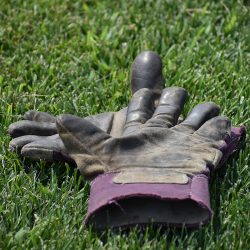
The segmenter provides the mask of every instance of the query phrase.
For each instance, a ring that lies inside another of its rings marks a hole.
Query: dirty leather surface
[[[57,134],[55,122],[56,118],[48,113],[32,110],[25,113],[24,120],[16,122],[10,125],[8,131],[12,138],[9,146],[11,150],[15,150],[23,156],[36,160],[57,161],[64,161],[72,163],[72,160],[68,154],[60,138]],[[146,87],[152,89],[156,95],[160,93],[163,87],[162,64],[160,57],[155,53],[151,51],[144,51],[137,56],[134,61],[131,68],[131,85],[132,93],[136,92],[139,89]],[[108,112],[101,114],[90,116],[86,118],[88,120],[96,126],[100,128],[104,131],[114,136],[120,136],[126,119],[126,109],[123,109],[117,112]]]
[[[60,136],[70,156],[77,164],[79,169],[83,175],[89,177],[106,172],[120,172],[113,181],[116,183],[134,183],[138,182],[155,183],[188,183],[188,176],[201,173],[209,174],[209,170],[217,167],[223,155],[219,149],[224,144],[224,140],[231,136],[231,125],[229,119],[222,116],[218,116],[220,108],[213,103],[205,103],[197,105],[183,122],[177,124],[178,118],[183,108],[188,93],[183,88],[173,87],[164,89],[157,107],[154,106],[154,94],[152,90],[148,89],[140,89],[134,94],[128,107],[127,114],[122,136],[118,137],[113,137],[96,126],[87,120],[81,119],[71,115],[64,115],[59,117],[56,124]]]

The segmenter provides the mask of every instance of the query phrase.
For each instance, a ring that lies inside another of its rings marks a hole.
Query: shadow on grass
[[[35,171],[37,175],[37,177],[42,184],[46,186],[49,182],[51,179],[52,171],[54,176],[56,176],[58,183],[58,187],[61,187],[62,183],[64,182],[66,178],[74,176],[78,180],[80,180],[80,184],[79,188],[83,188],[85,183],[85,181],[82,177],[80,173],[76,168],[76,164],[70,164],[66,163],[58,162],[51,163],[43,161],[34,161],[30,159],[26,158],[22,158],[23,161],[24,171],[28,174]]]
[[[246,141],[243,141],[240,146],[239,150],[233,153],[228,159],[226,164],[225,164],[216,171],[215,172],[212,176],[210,185],[210,189],[211,201],[214,214],[213,217],[213,230],[218,234],[221,230],[222,226],[221,211],[221,192],[223,191],[228,192],[228,191],[238,180],[240,178],[238,170],[236,166],[236,161],[241,159],[240,158],[241,153],[246,147]]]

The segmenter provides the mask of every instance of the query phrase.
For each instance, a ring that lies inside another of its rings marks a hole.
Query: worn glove
[[[31,110],[24,114],[24,120],[16,122],[10,125],[8,132],[11,136],[13,138],[10,143],[10,148],[16,150],[21,153],[21,155],[37,160],[42,159],[48,161],[61,161],[73,163],[72,159],[68,154],[57,132],[55,122],[55,117],[47,113],[35,111]],[[152,89],[155,94],[155,97],[160,94],[163,88],[162,67],[162,63],[160,57],[155,53],[150,51],[146,51],[139,54],[136,58],[132,66],[131,75],[131,83],[132,93],[136,92],[139,89],[146,87]],[[109,112],[87,117],[86,119],[107,133],[113,136],[120,136],[122,132],[126,117],[127,108],[125,108],[117,112]]]
[[[185,120],[177,125],[177,121],[187,97],[187,93],[183,88],[171,87],[163,90],[161,97],[156,108],[153,90],[144,88],[137,91],[133,96],[128,108],[122,135],[118,137],[114,137],[97,127],[87,120],[70,115],[64,115],[57,118],[56,124],[58,132],[70,156],[76,163],[82,175],[88,178],[92,178],[99,175],[92,183],[86,223],[98,229],[103,229],[109,227],[124,227],[133,225],[153,223],[180,226],[185,225],[191,227],[209,221],[211,214],[208,185],[208,181],[212,172],[226,160],[231,153],[235,151],[244,137],[245,132],[244,127],[232,128],[229,119],[223,116],[218,116],[220,110],[218,106],[213,103],[202,103],[193,108]]]

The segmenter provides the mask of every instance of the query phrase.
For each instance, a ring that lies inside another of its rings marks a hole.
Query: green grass
[[[250,113],[250,6],[248,1],[205,1],[191,0],[187,1],[175,0],[124,1],[28,0],[0,0],[0,178],[0,249],[85,249],[246,249],[250,249],[250,156],[248,140],[244,149],[216,173],[211,184],[211,198],[214,214],[212,222],[206,226],[194,231],[157,230],[150,227],[143,231],[135,229],[128,233],[109,232],[101,237],[81,224],[86,212],[89,189],[89,183],[83,181],[77,172],[62,164],[47,165],[43,162],[32,163],[8,151],[9,136],[5,133],[10,123],[21,119],[23,113],[31,109],[50,112],[54,114],[69,113],[84,116],[110,110],[117,110],[127,105],[131,93],[128,87],[130,66],[136,55],[143,50],[153,50],[159,53],[163,60],[166,86],[182,86],[190,92],[190,99],[185,111],[199,102],[213,101],[221,106],[223,114],[229,116],[235,125],[245,124],[249,131]]]

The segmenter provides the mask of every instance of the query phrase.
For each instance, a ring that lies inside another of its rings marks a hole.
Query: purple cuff
[[[97,229],[103,229],[109,227],[124,227],[133,225],[154,223],[181,226],[185,224],[189,226],[196,226],[209,220],[211,216],[211,211],[209,198],[208,181],[208,177],[204,175],[198,175],[190,179],[188,183],[183,185],[177,184],[151,184],[146,183],[126,184],[116,184],[112,182],[116,174],[111,173],[98,176],[92,183],[88,210],[86,220],[86,224],[91,224]]]
[[[146,183],[118,184],[112,182],[117,173],[107,173],[99,176],[92,182],[88,210],[85,223],[90,224],[96,229],[105,229],[109,227],[127,227],[135,225],[157,224],[164,225],[168,225],[178,227],[185,225],[188,227],[196,227],[209,221],[212,214],[210,203],[208,183],[208,176],[200,174],[190,178],[187,184],[158,184]],[[226,141],[222,149],[224,155],[221,161],[223,164],[229,156],[234,152],[245,135],[245,127],[232,128],[232,135],[230,141]]]
[[[226,140],[224,146],[220,149],[223,153],[223,156],[220,162],[220,166],[224,164],[230,155],[240,148],[242,145],[242,141],[243,143],[246,135],[246,130],[245,126],[241,126],[239,127],[232,127],[230,139]]]

